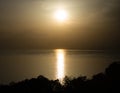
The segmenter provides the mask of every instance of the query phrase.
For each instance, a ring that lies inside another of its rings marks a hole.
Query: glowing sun
[[[68,15],[66,11],[62,9],[59,9],[55,11],[54,17],[57,21],[62,22],[66,21],[68,17]]]

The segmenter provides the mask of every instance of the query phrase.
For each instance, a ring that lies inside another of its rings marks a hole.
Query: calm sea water
[[[27,79],[39,76],[39,75],[43,75],[50,79],[54,79],[58,78],[60,79],[64,77],[65,75],[75,77],[82,75],[86,75],[89,78],[94,74],[101,72],[104,72],[105,68],[114,61],[116,61],[120,60],[120,55],[119,53],[111,52],[97,51],[89,50],[84,51],[78,50],[64,50],[60,49],[62,50],[50,50],[24,51],[10,51],[4,52],[3,50],[0,54],[0,83],[7,83],[13,81],[19,81],[27,78]]]

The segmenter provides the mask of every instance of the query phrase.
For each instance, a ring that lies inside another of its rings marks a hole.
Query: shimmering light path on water
[[[61,49],[57,49],[56,51],[57,63],[57,69],[56,78],[58,78],[62,84],[63,79],[65,75],[65,66],[64,68],[65,64],[64,61],[65,63],[65,56],[64,58],[65,54],[65,50]]]

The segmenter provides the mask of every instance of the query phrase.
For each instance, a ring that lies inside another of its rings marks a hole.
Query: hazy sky
[[[120,34],[119,28],[120,30],[120,0],[0,0],[0,49],[31,49],[52,48],[67,48],[94,49],[120,49],[120,44],[119,40]],[[53,17],[54,12],[59,8],[61,8],[65,10],[68,14],[69,18],[66,22],[62,23],[56,22],[56,21]]]

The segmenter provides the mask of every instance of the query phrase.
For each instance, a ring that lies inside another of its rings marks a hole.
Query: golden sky
[[[120,1],[118,0],[1,0],[0,3],[0,42],[3,46],[7,48],[8,46],[14,49],[15,48],[24,48],[28,46],[32,48],[40,47],[47,48],[49,44],[52,44],[51,48],[55,48],[59,47],[64,48],[79,48],[88,46],[88,48],[106,48],[118,48],[120,45],[117,41],[119,37],[120,31],[119,33],[120,17],[119,19],[120,13],[120,7],[119,5]],[[67,20],[63,21],[62,23],[55,19],[55,15],[54,17],[55,12],[59,10],[60,9],[65,11],[67,15]],[[31,41],[35,42],[34,43],[34,44],[30,42]],[[113,42],[115,43],[113,47]],[[98,46],[99,43],[99,47]]]

